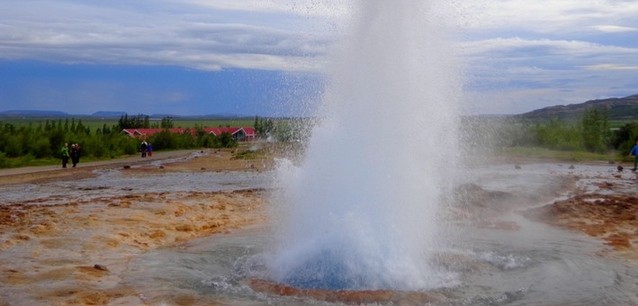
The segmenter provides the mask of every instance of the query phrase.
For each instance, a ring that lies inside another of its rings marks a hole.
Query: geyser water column
[[[362,1],[355,3],[351,27],[332,53],[320,122],[314,129],[301,165],[297,167],[289,163],[280,167],[281,192],[276,200],[281,206],[274,218],[279,224],[279,244],[269,265],[272,280],[300,288],[361,290],[366,289],[400,289],[411,290],[437,287],[446,281],[428,259],[439,243],[436,217],[445,188],[453,175],[456,157],[457,101],[460,94],[459,69],[442,25],[442,3],[422,0]]]

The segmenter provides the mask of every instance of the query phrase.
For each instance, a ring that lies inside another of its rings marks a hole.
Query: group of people
[[[143,158],[149,156],[147,157],[152,157],[153,148],[151,143],[144,140],[143,140],[140,145],[140,147],[141,157]]]
[[[73,144],[69,147],[68,143],[64,143],[64,144],[60,151],[62,158],[62,168],[67,168],[67,165],[70,157],[72,163],[72,167],[76,167],[79,162],[80,158],[80,153],[81,149],[78,143],[74,144]]]

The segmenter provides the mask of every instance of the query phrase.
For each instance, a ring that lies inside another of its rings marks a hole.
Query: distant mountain
[[[54,111],[32,110],[9,110],[0,112],[0,117],[57,117],[68,117],[69,115],[68,113],[60,111]]]
[[[603,109],[609,112],[609,120],[638,120],[638,95],[633,95],[622,98],[613,98],[593,100],[578,104],[551,106],[518,115],[515,117],[527,119],[567,119],[567,120],[580,118],[583,112],[588,109],[593,108]]]
[[[126,114],[126,112],[120,111],[99,111],[92,114],[91,115],[92,117],[107,118],[118,118]]]
[[[171,114],[153,114],[148,117],[153,118],[163,118],[167,117],[175,119],[176,118],[178,118],[185,117],[183,116]],[[186,117],[190,117],[188,116],[186,116]]]

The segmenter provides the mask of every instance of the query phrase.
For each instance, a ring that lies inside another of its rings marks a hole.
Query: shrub
[[[10,163],[9,160],[4,152],[0,152],[0,168],[5,168],[9,167]]]
[[[39,138],[32,146],[32,153],[36,158],[40,158],[51,157],[53,154],[50,147],[51,147],[49,140],[50,139],[44,138]]]
[[[22,155],[22,148],[21,143],[17,136],[11,136],[7,138],[5,146],[5,152],[8,157],[18,157]]]

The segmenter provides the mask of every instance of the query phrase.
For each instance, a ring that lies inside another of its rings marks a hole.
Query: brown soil
[[[618,194],[614,195],[592,193],[594,194],[578,194],[566,200],[557,201],[550,205],[527,212],[526,216],[558,226],[581,231],[591,236],[602,239],[618,253],[633,261],[638,262],[638,196]]]

